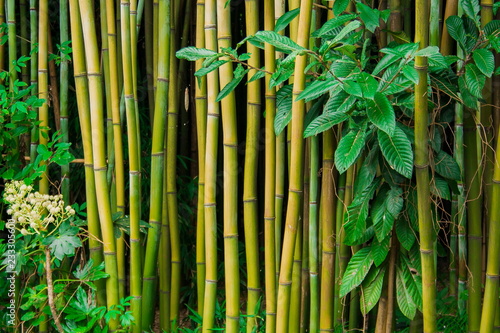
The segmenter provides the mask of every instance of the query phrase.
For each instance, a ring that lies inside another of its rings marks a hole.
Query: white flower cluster
[[[4,199],[8,202],[10,207],[7,211],[18,225],[22,234],[24,235],[38,233],[41,231],[46,231],[49,224],[54,224],[58,225],[71,216],[75,214],[75,210],[70,206],[64,207],[64,202],[61,195],[53,195],[41,194],[37,192],[33,192],[33,187],[25,184],[21,181],[13,181],[6,184],[4,194]]]

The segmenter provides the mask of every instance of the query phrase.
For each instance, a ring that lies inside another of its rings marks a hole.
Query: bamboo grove
[[[40,164],[30,169],[40,194],[61,193],[67,202],[85,203],[85,246],[74,262],[62,262],[69,271],[91,260],[95,268],[104,262],[106,277],[92,284],[97,304],[115,310],[130,295],[131,332],[315,332],[500,332],[499,278],[500,274],[500,81],[499,77],[500,21],[495,19],[500,5],[492,0],[337,0],[239,1],[213,0],[0,0],[2,82],[27,82],[30,94],[42,100],[34,106],[36,126],[22,131],[19,141],[1,141],[22,166],[37,160]],[[18,307],[15,332],[72,331],[65,318],[44,311],[31,318],[23,316],[27,310]],[[44,163],[50,141],[70,145],[77,160],[60,166]],[[21,176],[3,168],[11,158],[4,153],[0,166],[5,180]],[[122,330],[123,324],[118,317],[109,320],[109,332]],[[2,117],[2,132],[11,133],[7,123],[14,115]],[[48,284],[40,274],[38,283]]]

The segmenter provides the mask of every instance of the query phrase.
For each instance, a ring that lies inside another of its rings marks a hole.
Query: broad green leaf
[[[304,119],[304,128],[306,128],[310,125],[312,121],[318,117],[323,112],[324,114],[324,104],[328,97],[327,95],[323,95],[323,96],[319,98],[315,101],[313,102],[312,106],[307,112]]]
[[[491,51],[490,51],[486,49],[477,49],[473,51],[473,58],[475,62],[476,65],[481,72],[488,77],[491,77],[494,71],[495,67],[495,61],[494,56]]]
[[[390,247],[390,243],[391,237],[387,237],[380,241],[376,238],[375,237],[371,245],[372,251],[372,256],[375,264],[377,268],[378,267],[385,261],[389,252]]]
[[[333,30],[343,26],[346,23],[355,19],[357,15],[351,14],[347,15],[341,15],[329,20],[319,29],[315,31],[312,35],[314,37],[322,37],[329,34]]]
[[[403,31],[389,31],[391,30],[387,31],[389,35],[393,37],[394,40],[399,44],[406,44],[411,43],[411,38]]]
[[[244,77],[245,77],[246,73],[248,73],[249,69],[247,69],[237,75],[235,75],[233,79],[221,90],[216,99],[216,102],[222,101],[221,100],[232,92],[234,91],[234,90]]]
[[[465,14],[475,22],[478,27],[480,26],[480,23],[478,14],[480,10],[479,0],[460,0],[459,3]]]
[[[413,299],[410,292],[409,288],[412,288],[408,285],[412,281],[407,280],[403,271],[406,270],[406,267],[400,268],[402,267],[397,266],[396,271],[396,292],[397,302],[400,309],[403,314],[409,319],[413,319],[416,313],[417,305]]]
[[[312,121],[306,128],[304,132],[304,138],[319,134],[331,128],[335,125],[340,123],[348,119],[350,115],[340,112],[336,112],[332,113],[325,113],[319,116]]]
[[[461,75],[458,80],[458,84],[461,96],[460,96],[465,106],[475,110],[478,108],[477,102],[478,104],[478,99],[473,95],[466,84],[465,75]]]
[[[440,53],[436,53],[428,56],[428,60],[429,66],[442,69],[447,69],[449,66],[448,62],[447,62],[445,57]]]
[[[292,113],[291,114],[292,106],[292,92],[293,86],[291,85],[284,86],[277,92],[276,97],[277,98],[276,105],[277,110],[274,122],[274,127],[276,135],[279,135],[289,123],[291,119]]]
[[[203,67],[194,73],[195,76],[200,77],[206,75],[211,72],[215,70],[221,66],[222,65],[228,62],[228,60],[220,60],[212,63],[207,67]]]
[[[380,268],[372,269],[366,278],[362,285],[363,287],[363,292],[361,293],[360,304],[361,312],[365,315],[377,304],[379,300],[381,295],[384,278],[386,268],[384,267]],[[374,278],[369,278],[372,274]]]
[[[378,131],[378,140],[382,153],[390,166],[400,174],[410,179],[412,177],[413,165],[413,152],[411,144],[406,135],[399,127],[395,127],[393,134],[390,136],[386,133],[382,131]]]
[[[335,77],[340,78],[345,78],[353,74],[354,71],[358,69],[356,62],[355,62],[350,59],[344,58],[345,59],[340,59],[335,61],[330,67],[330,71],[332,71]]]
[[[37,153],[41,155],[42,155],[43,160],[47,160],[52,156],[52,152],[49,150],[48,149],[46,145],[40,144],[37,147]]]
[[[445,178],[454,180],[459,181],[461,180],[461,172],[459,167],[457,163],[454,158],[445,152],[441,150],[437,154],[434,158],[435,170],[437,173]]]
[[[373,33],[380,23],[379,21],[380,17],[380,13],[377,9],[373,9],[370,7],[366,5],[359,1],[356,5],[357,8],[360,13],[360,17],[363,22],[365,25],[366,29]]]
[[[361,72],[357,77],[357,82],[360,86],[363,94],[363,97],[371,99],[373,99],[377,90],[378,86],[378,82],[369,74],[365,72]]]
[[[393,187],[389,190],[381,191],[374,202],[372,210],[372,216],[375,233],[379,242],[385,239],[387,235],[391,232],[395,219],[397,218],[403,207],[402,189],[398,187]]]
[[[274,31],[278,32],[286,28],[290,23],[290,22],[298,16],[300,12],[300,8],[297,8],[287,12],[284,14],[276,21]]]
[[[337,148],[335,152],[335,165],[338,171],[341,173],[345,172],[357,159],[364,147],[366,139],[366,135],[365,128],[363,127],[356,131],[350,131],[346,136],[342,137]]]
[[[342,87],[344,91],[351,95],[358,97],[363,97],[363,91],[359,83],[355,81],[354,77],[353,79],[348,79],[343,81],[342,83]]]
[[[466,37],[465,40],[466,52],[469,53],[475,48],[479,37],[479,31],[478,29],[479,25],[470,18],[466,16],[462,16],[462,19]]]
[[[356,97],[346,93],[345,91],[341,91],[336,94],[330,97],[326,104],[325,103],[324,113],[330,113],[339,112],[344,113],[349,111],[356,101]]]
[[[348,5],[350,0],[337,0],[334,2],[333,9],[334,16],[338,17],[341,14],[345,11]]]
[[[380,50],[380,52],[386,54],[390,54],[398,56],[401,58],[412,58],[419,47],[419,44],[415,43],[407,43],[399,45],[398,45],[394,47],[387,47]]]
[[[470,63],[466,65],[465,72],[465,82],[468,89],[474,97],[478,98],[482,98],[482,88],[484,87],[486,78],[481,72],[475,64]]]
[[[418,309],[422,310],[422,292],[421,269],[420,255],[419,250],[415,251],[416,247],[413,247],[411,251],[408,252],[408,257],[402,254],[400,257],[401,266],[410,295],[412,298]]]
[[[430,186],[431,193],[445,200],[451,201],[451,196],[450,189],[448,183],[444,179],[437,175],[434,175],[434,176],[431,182],[431,188]]]
[[[366,230],[366,222],[368,217],[369,203],[381,181],[381,178],[377,178],[369,184],[360,194],[355,197],[352,203],[348,207],[344,225],[345,231],[345,243],[348,245],[356,245],[360,244],[359,240],[362,238]],[[372,230],[373,235],[373,227]]]
[[[417,71],[414,67],[413,65],[407,64],[409,65],[405,65],[402,69],[402,72],[404,76],[415,84],[418,84],[419,79],[419,75]]]
[[[342,283],[340,289],[340,297],[343,297],[349,293],[353,289],[361,284],[368,273],[373,263],[373,259],[371,253],[371,247],[365,247],[356,252],[351,259],[347,267],[344,275],[342,279]]]
[[[368,117],[373,124],[383,131],[390,135],[394,132],[395,126],[395,114],[392,106],[390,102],[386,96],[381,93],[377,92],[374,97],[374,99],[366,99],[367,109],[367,113]]]
[[[440,54],[439,51],[439,47],[435,46],[429,46],[427,47],[426,47],[417,51],[414,55],[415,56],[429,57],[436,54]]]
[[[400,243],[403,247],[404,248],[409,251],[412,247],[416,239],[415,233],[411,228],[408,222],[407,218],[403,217],[404,218],[398,218],[396,221],[395,226],[396,234]]]
[[[333,42],[330,43],[335,44],[342,41],[348,34],[357,29],[361,26],[361,23],[360,22],[356,20],[357,21],[352,21],[345,26],[335,37],[332,41]]]
[[[71,256],[75,254],[75,249],[82,246],[80,239],[76,236],[72,235],[61,235],[59,236],[51,236],[49,245],[50,245],[51,252],[58,260],[63,260],[65,256]]]
[[[466,45],[465,47],[466,39],[466,35],[464,26],[461,18],[457,16],[450,16],[446,21],[447,29],[448,27],[448,32],[453,39],[458,42],[461,48],[465,51],[466,51]]]
[[[496,39],[500,33],[500,20],[493,20],[489,22],[484,26],[484,32],[487,37],[490,36]],[[497,3],[500,4],[500,2]]]
[[[305,50],[304,48],[293,41],[289,38],[281,35],[273,31],[258,31],[254,36],[261,41],[270,44],[278,48],[286,50],[290,52],[296,51],[300,51]]]
[[[337,80],[330,78],[329,80],[323,81],[318,80],[313,82],[308,86],[296,97],[296,101],[300,100],[305,99],[306,102],[316,98],[328,92],[341,84]]]
[[[398,55],[392,54],[386,54],[377,64],[375,68],[372,73],[372,75],[376,75],[386,68],[400,60],[402,58]]]
[[[176,52],[176,54],[177,58],[181,59],[185,59],[190,61],[194,61],[205,58],[213,56],[217,54],[215,51],[210,50],[202,48],[198,48],[190,46],[191,47],[186,47]]]
[[[258,80],[265,77],[266,73],[265,71],[265,67],[264,67],[260,70],[256,71],[256,72],[248,81],[248,83]]]
[[[356,176],[354,187],[354,196],[356,196],[366,189],[373,181],[377,172],[378,159],[378,155],[379,151],[378,144],[374,144],[372,148],[364,159],[363,164]]]
[[[290,78],[294,72],[294,68],[293,64],[290,66],[280,67],[276,72],[271,75],[270,83],[270,88],[275,87],[279,85]]]

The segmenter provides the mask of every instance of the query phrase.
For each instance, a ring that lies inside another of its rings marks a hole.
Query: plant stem
[[[47,245],[44,250],[45,254],[45,268],[47,283],[47,293],[49,306],[56,326],[60,333],[65,333],[61,325],[54,301],[54,287],[52,277],[52,275],[50,249]]]

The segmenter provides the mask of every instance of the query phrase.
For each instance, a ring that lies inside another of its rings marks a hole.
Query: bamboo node
[[[228,144],[227,143],[223,144],[224,147],[233,148],[238,148],[238,145],[236,144]]]
[[[116,252],[112,251],[104,251],[104,255],[105,255],[112,256],[110,255],[115,256],[116,254]]]
[[[152,157],[156,156],[160,156],[160,157],[164,155],[164,154],[163,150],[162,152],[154,153],[151,154]]]
[[[220,116],[220,114],[218,113],[207,113],[207,116],[215,117],[219,118]]]
[[[257,198],[249,198],[251,199],[247,199],[243,200],[243,203],[253,203],[257,202]]]
[[[492,183],[496,184],[500,184],[500,180],[493,179],[492,182]]]
[[[422,165],[418,164],[414,164],[415,168],[418,169],[425,169],[429,167],[429,164]]]
[[[428,68],[428,66],[427,65],[423,66],[417,65],[415,63],[414,68],[417,70],[427,70]]]
[[[500,275],[496,274],[492,274],[486,273],[486,277],[491,280],[496,280],[500,279]]]
[[[206,203],[205,202],[204,207],[215,207],[216,205],[216,203]]]
[[[105,171],[108,169],[105,167],[94,167],[94,171]]]
[[[293,193],[302,194],[303,191],[300,189],[296,189],[290,188],[289,191]]]
[[[238,238],[238,234],[230,234],[228,235],[224,235],[224,239]]]
[[[420,249],[420,253],[425,254],[433,254],[434,251],[432,250]]]
[[[217,280],[207,279],[205,279],[205,282],[211,284],[217,284],[218,282]]]
[[[263,289],[259,288],[248,287],[247,290],[252,291],[259,292],[263,291],[261,290]]]
[[[279,282],[279,285],[281,286],[288,287],[286,286],[291,286],[292,284],[291,280],[290,282]]]
[[[274,217],[264,217],[264,220],[267,221],[275,221],[276,219],[276,217],[272,216]]]
[[[169,79],[168,78],[159,77],[158,76],[157,81],[168,83],[169,83]]]
[[[143,277],[143,281],[152,281],[156,280],[156,276],[152,276],[154,277]]]
[[[160,221],[150,220],[149,223],[152,224],[157,225],[161,225],[161,222]]]
[[[131,237],[130,242],[133,243],[139,243],[140,241],[140,239],[132,239]]]
[[[227,318],[234,320],[238,320],[239,322],[240,318],[239,316],[234,316],[226,315]]]

